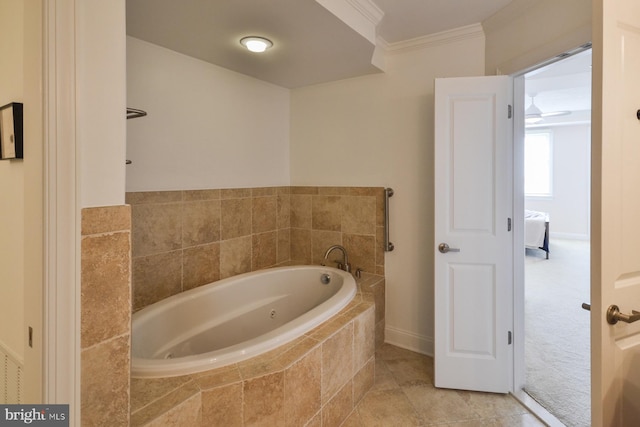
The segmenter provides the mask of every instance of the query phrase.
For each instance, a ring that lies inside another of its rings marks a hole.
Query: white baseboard
[[[411,332],[388,326],[385,329],[385,342],[402,348],[433,357],[434,353],[434,343],[432,337],[425,337]]]

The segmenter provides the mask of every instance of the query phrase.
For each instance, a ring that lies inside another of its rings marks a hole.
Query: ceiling
[[[127,34],[140,39],[285,88],[292,88],[381,72],[384,65],[375,61],[376,53],[407,41],[481,22],[509,4],[511,0],[230,0],[126,0]],[[574,111],[568,120],[577,120],[580,115],[577,111],[590,111],[591,50],[526,74],[526,93],[536,95],[535,102],[544,112],[562,110]],[[249,53],[238,41],[248,35],[259,35],[271,40],[275,45],[263,54]],[[531,104],[531,96],[525,96],[525,108]]]
[[[557,62],[531,72],[525,75],[525,109],[531,105],[531,96],[535,96],[535,105],[544,112],[565,111],[571,112],[569,115],[546,119],[537,126],[542,126],[555,123],[578,122],[589,121],[591,109],[591,78],[592,50],[588,49]]]
[[[127,34],[160,46],[284,87],[291,88],[374,73],[382,71],[372,63],[376,46],[386,46],[455,28],[481,22],[513,0],[267,0],[126,0]],[[275,46],[262,54],[251,54],[238,43],[241,37],[258,34],[271,40]]]

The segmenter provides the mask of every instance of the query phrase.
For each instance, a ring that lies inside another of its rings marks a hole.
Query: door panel
[[[506,77],[476,77],[470,78],[436,79],[435,133],[435,246],[447,243],[452,250],[444,253],[436,249],[435,258],[435,383],[437,387],[499,392],[508,392],[512,361],[508,338],[512,322],[512,276],[511,235],[507,226],[511,211],[510,162],[510,126],[507,114],[510,95],[510,79]]]
[[[628,314],[640,309],[640,124],[636,115],[640,101],[640,3],[635,0],[594,0],[593,81],[592,159],[593,163],[592,200],[594,243],[592,247],[592,421],[594,426],[619,426],[636,425],[640,417],[640,322],[629,324],[621,322],[611,326],[606,320],[606,309],[613,304],[619,306],[621,312]]]

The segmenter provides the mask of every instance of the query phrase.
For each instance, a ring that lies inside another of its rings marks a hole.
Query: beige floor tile
[[[374,387],[365,395],[351,415],[345,421],[342,427],[377,426],[405,426],[488,427],[538,427],[544,425],[515,399],[509,395],[442,389],[435,388],[433,384],[434,363],[432,358],[385,343],[376,351]]]
[[[407,398],[400,389],[393,389],[381,390],[374,388],[363,399],[359,404],[357,408],[361,423],[367,427],[406,426],[417,426],[421,425],[420,418]]]

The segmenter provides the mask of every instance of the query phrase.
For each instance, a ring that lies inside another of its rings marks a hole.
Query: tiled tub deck
[[[131,379],[131,426],[239,426],[252,425],[275,426],[336,426],[346,419],[374,382],[375,348],[383,343],[384,289],[384,277],[366,273],[358,282],[358,292],[351,303],[331,319],[295,340],[267,353],[240,363],[196,374],[160,379]]]

